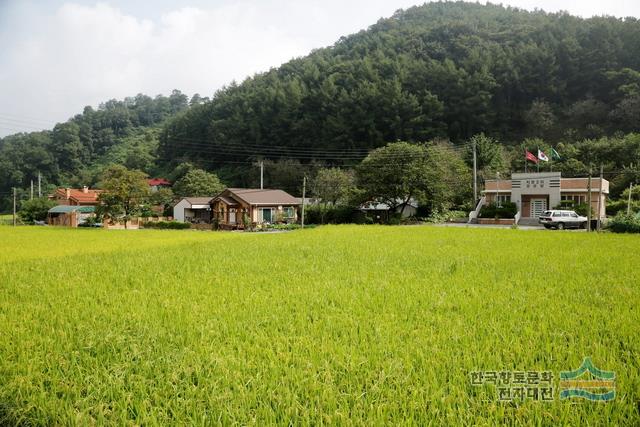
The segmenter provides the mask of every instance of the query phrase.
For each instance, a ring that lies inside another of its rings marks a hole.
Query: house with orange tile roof
[[[99,204],[98,196],[104,191],[102,190],[89,189],[86,185],[82,189],[62,188],[58,188],[49,198],[57,202],[58,205],[85,206],[95,206]]]

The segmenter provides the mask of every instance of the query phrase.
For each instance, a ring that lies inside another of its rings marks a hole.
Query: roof
[[[163,185],[170,186],[171,184],[169,181],[164,178],[151,178],[153,179],[148,179],[148,185],[150,186],[154,186]]]
[[[59,205],[49,209],[48,213],[69,213],[75,211],[82,213],[93,213],[95,210],[95,206],[83,206],[63,205]]]
[[[181,199],[186,201],[191,205],[208,205],[214,197],[186,197]]]
[[[98,197],[104,190],[85,189],[74,189],[58,188],[53,196],[67,200],[73,200],[81,204],[98,204]],[[67,189],[69,192],[69,196],[67,199]]]
[[[226,196],[221,195],[215,198],[218,199],[222,201],[226,204],[230,206],[238,205],[238,202],[235,200],[231,198]]]
[[[298,205],[300,204],[299,200],[283,190],[275,189],[256,189],[234,188],[229,188],[226,190],[230,193],[232,197],[240,199],[249,204],[258,205]]]

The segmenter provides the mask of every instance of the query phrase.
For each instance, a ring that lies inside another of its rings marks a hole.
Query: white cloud
[[[52,15],[43,20],[44,25],[18,42],[4,54],[5,67],[0,77],[0,84],[3,94],[0,100],[0,115],[10,115],[36,127],[38,123],[23,118],[36,115],[50,122],[65,120],[73,114],[82,111],[83,105],[94,105],[112,98],[121,98],[141,92],[149,94],[168,93],[176,87],[189,95],[196,92],[210,96],[218,88],[234,79],[240,79],[307,52],[308,46],[290,37],[274,26],[264,25],[258,12],[238,5],[227,5],[211,10],[184,8],[167,13],[155,22],[126,15],[118,9],[104,3],[88,6],[69,3],[63,5]],[[0,129],[4,135],[12,130]]]

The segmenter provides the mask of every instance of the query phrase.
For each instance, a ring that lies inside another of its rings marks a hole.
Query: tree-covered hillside
[[[420,142],[447,139],[459,146],[481,132],[504,146],[502,168],[521,168],[523,146],[562,147],[563,161],[554,165],[568,174],[586,174],[589,164],[603,164],[612,171],[638,169],[640,159],[639,137],[625,135],[640,131],[640,22],[634,18],[597,17],[586,20],[563,13],[529,12],[500,6],[457,2],[428,4],[399,12],[356,34],[342,38],[333,45],[217,91],[211,99],[194,96],[191,102],[180,92],[154,98],[143,95],[105,103],[96,110],[89,108],[51,131],[12,135],[0,140],[0,210],[6,209],[11,186],[25,190],[40,171],[45,183],[59,185],[95,185],[100,172],[113,162],[156,175],[189,170],[185,163],[218,173],[226,184],[238,186],[257,185],[260,173],[251,163],[260,158],[266,160],[266,183],[297,193],[303,174],[321,165],[342,166],[356,164],[371,150],[394,141]],[[615,184],[618,193],[635,177],[627,174]]]
[[[339,40],[336,44],[219,91],[211,101],[187,111],[171,121],[163,130],[160,149],[163,160],[207,161],[210,167],[245,158],[247,153],[289,156],[304,153],[309,157],[319,157],[314,150],[330,152],[356,148],[370,149],[395,140],[424,141],[438,136],[461,142],[482,131],[507,143],[520,143],[524,137],[540,137],[551,141],[595,138],[614,133],[639,130],[640,124],[640,25],[637,19],[594,18],[586,20],[565,14],[529,12],[492,5],[460,3],[433,3],[399,12],[359,33]],[[291,150],[268,149],[285,146]]]

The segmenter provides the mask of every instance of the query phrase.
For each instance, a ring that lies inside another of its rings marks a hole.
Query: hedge
[[[143,223],[143,228],[167,229],[189,229],[191,224],[181,222],[173,221],[158,221],[156,222],[151,221]]]

